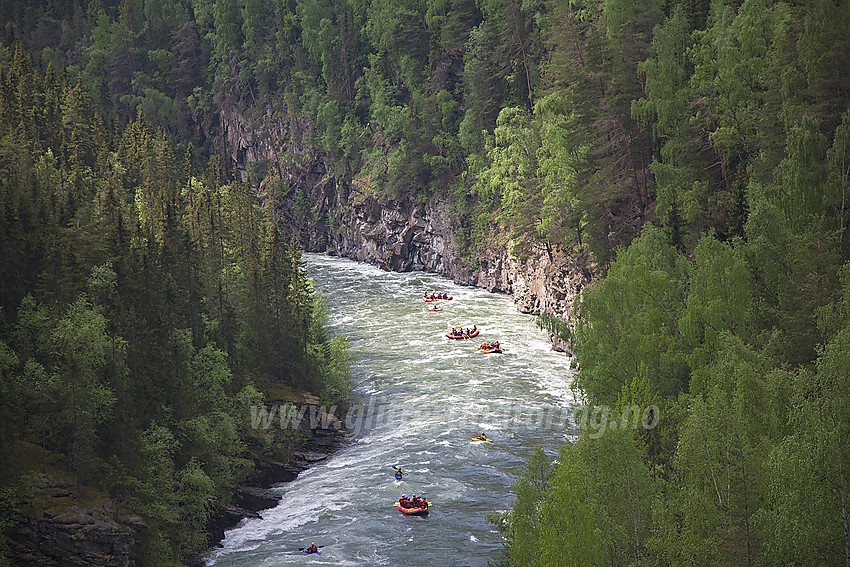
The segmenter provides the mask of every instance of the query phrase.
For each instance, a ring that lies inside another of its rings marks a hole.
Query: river
[[[344,416],[353,431],[353,441],[328,460],[301,473],[295,481],[275,488],[283,496],[279,506],[262,512],[262,518],[246,520],[226,534],[221,546],[208,555],[209,566],[266,566],[287,565],[484,567],[502,555],[503,537],[487,520],[488,514],[508,510],[513,499],[509,489],[536,445],[552,456],[570,433],[568,409],[573,402],[569,357],[552,351],[544,331],[537,330],[532,316],[520,314],[509,296],[456,285],[437,274],[384,272],[370,265],[308,253],[305,268],[315,285],[328,299],[332,329],[348,337],[360,406]],[[429,517],[404,517],[392,506],[401,494],[426,495],[432,505]],[[470,340],[448,340],[443,334],[453,326],[479,327],[481,336]],[[454,299],[437,303],[443,312],[427,312],[422,293],[444,291]],[[479,354],[475,347],[485,341],[497,341],[506,349],[503,354]],[[323,547],[321,555],[308,555],[297,551],[313,542]],[[480,443],[470,440],[477,429],[495,442]],[[400,482],[393,477],[393,464],[402,467],[407,474]]]

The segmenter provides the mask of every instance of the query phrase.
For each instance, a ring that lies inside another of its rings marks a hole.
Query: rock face
[[[16,565],[21,567],[34,566],[59,566],[82,565],[97,567],[126,567],[132,564],[131,557],[136,541],[135,528],[143,527],[140,519],[135,519],[128,524],[120,524],[99,508],[82,508],[74,506],[57,515],[46,511],[39,517],[21,516],[11,532],[12,554]]]
[[[586,255],[572,256],[560,250],[537,245],[519,257],[511,252],[506,236],[493,233],[488,238],[489,243],[473,259],[461,257],[455,235],[469,232],[466,227],[457,226],[449,210],[450,205],[436,195],[423,202],[407,197],[380,199],[361,187],[343,184],[334,177],[320,160],[315,159],[288,173],[288,182],[300,189],[291,191],[278,207],[280,225],[295,234],[306,251],[323,252],[373,264],[390,271],[430,271],[446,276],[461,284],[484,288],[490,291],[512,294],[520,312],[537,314],[548,313],[567,320],[573,318],[573,301],[592,277],[589,260]],[[556,345],[557,350],[566,350],[567,345]]]
[[[252,164],[262,164],[276,179],[270,183],[283,187],[283,198],[276,204],[280,226],[296,235],[304,250],[337,255],[373,264],[390,271],[430,271],[446,276],[461,284],[481,287],[491,291],[512,294],[520,311],[535,314],[549,313],[567,321],[574,320],[573,301],[593,277],[591,263],[587,255],[538,246],[524,252],[521,259],[510,251],[506,235],[493,233],[487,236],[488,245],[473,258],[463,258],[456,235],[468,235],[469,227],[459,226],[444,195],[433,195],[426,202],[407,195],[396,198],[377,197],[368,175],[362,175],[353,183],[343,182],[322,159],[303,144],[301,133],[310,127],[287,113],[285,102],[279,101],[272,107],[251,109],[221,108],[220,121],[231,159],[244,182]],[[273,192],[269,187],[261,187],[258,196],[263,199]],[[566,351],[568,346],[553,340],[554,349]]]

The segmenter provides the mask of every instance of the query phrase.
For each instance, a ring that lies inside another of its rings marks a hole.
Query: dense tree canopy
[[[329,400],[344,401],[349,393],[344,340],[327,336],[323,314],[302,271],[300,247],[286,238],[246,184],[233,181],[196,153],[192,145],[149,123],[140,105],[135,119],[122,126],[108,108],[100,108],[84,85],[82,76],[35,66],[20,44],[0,48],[0,171],[0,416],[3,420],[0,455],[7,466],[0,474],[5,503],[9,487],[36,482],[29,473],[47,472],[48,464],[69,472],[77,486],[98,489],[126,509],[142,515],[152,530],[139,549],[140,561],[175,560],[207,548],[207,522],[216,507],[226,506],[237,484],[250,470],[249,454],[277,455],[299,441],[283,432],[264,433],[251,428],[249,406],[263,403],[267,394],[285,387],[313,391]],[[44,453],[40,463],[28,457],[36,446]],[[10,510],[4,506],[2,525],[7,526]],[[170,12],[155,11],[150,14],[170,18]]]

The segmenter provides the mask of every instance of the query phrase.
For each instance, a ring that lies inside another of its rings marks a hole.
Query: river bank
[[[230,503],[216,512],[209,522],[209,534],[211,547],[218,545],[224,537],[227,530],[234,528],[245,519],[260,517],[260,512],[278,505],[281,499],[280,495],[271,489],[281,484],[294,481],[300,473],[319,463],[323,462],[351,440],[343,422],[335,415],[327,412],[315,396],[307,394],[302,402],[282,401],[278,400],[267,403],[264,409],[268,415],[278,416],[284,403],[292,406],[296,414],[302,416],[297,431],[304,440],[303,444],[291,454],[291,458],[284,462],[255,457],[252,473],[241,485]],[[191,560],[190,565],[204,565],[207,551]]]

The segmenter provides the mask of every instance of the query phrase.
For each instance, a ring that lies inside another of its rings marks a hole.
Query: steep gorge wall
[[[366,262],[391,271],[428,271],[446,276],[458,283],[511,294],[520,312],[536,314],[548,313],[567,320],[573,320],[573,301],[592,277],[587,258],[570,256],[558,250],[538,245],[523,260],[512,254],[506,236],[494,233],[471,257],[463,258],[455,235],[460,230],[450,212],[450,204],[433,195],[425,203],[408,196],[381,199],[334,177],[320,159],[316,159],[292,177],[290,192],[278,204],[281,225],[294,233],[306,251],[327,253]],[[568,351],[568,345],[557,343],[554,348]]]
[[[450,211],[452,204],[436,194],[423,202],[408,194],[393,198],[376,196],[374,191],[340,179],[320,156],[299,145],[297,133],[303,126],[286,119],[275,118],[269,111],[250,122],[238,113],[221,114],[231,157],[243,174],[251,162],[264,159],[273,175],[258,192],[261,198],[275,198],[280,227],[296,236],[305,250],[332,254],[372,264],[391,271],[426,271],[441,274],[460,284],[511,294],[520,312],[536,314],[548,313],[569,321],[574,320],[573,301],[593,277],[586,255],[574,256],[559,250],[537,245],[521,259],[511,253],[507,237],[494,231],[471,258],[462,255],[456,234],[461,230]],[[555,349],[568,351],[568,346],[552,337]],[[300,156],[282,164],[280,154]]]

